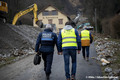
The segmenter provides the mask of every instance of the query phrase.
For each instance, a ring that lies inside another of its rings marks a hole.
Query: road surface
[[[28,56],[28,57],[11,64],[3,67],[0,70],[0,80],[46,80],[46,78],[43,65],[43,60],[40,65],[35,66],[34,64],[33,66],[33,61],[34,55],[30,55],[32,56]],[[94,78],[86,78],[89,77],[94,77],[103,75],[101,73],[101,69],[99,64],[97,64],[96,60],[92,59],[89,60],[89,62],[85,61],[82,57],[82,54],[77,54],[77,67],[76,80],[101,80],[97,78],[93,79]],[[56,51],[55,49],[55,53],[53,61],[52,69],[52,73],[50,77],[50,80],[65,80],[64,64],[63,57],[64,56],[58,55],[57,56]],[[91,52],[90,50],[90,57],[95,57],[96,55],[95,48],[93,44],[92,44],[90,48]]]

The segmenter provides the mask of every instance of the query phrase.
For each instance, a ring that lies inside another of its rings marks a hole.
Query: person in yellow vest
[[[86,26],[84,26],[82,31],[80,32],[81,44],[82,48],[83,58],[87,60],[88,62],[89,60],[89,49],[91,42],[92,44],[93,38],[93,37],[90,31],[88,31]],[[86,56],[85,51],[85,49],[87,54]]]
[[[75,80],[76,68],[77,61],[76,60],[77,57],[75,56],[77,56],[76,51],[77,50],[78,50],[78,54],[80,54],[81,46],[81,40],[79,36],[78,31],[71,26],[71,22],[66,22],[65,26],[60,32],[58,38],[58,51],[59,53],[57,54],[62,55],[63,53],[64,61],[65,71],[65,75],[67,80],[70,80],[70,77],[71,77],[71,80],[74,80]],[[69,64],[70,56],[72,60],[72,63],[71,76],[70,75]]]

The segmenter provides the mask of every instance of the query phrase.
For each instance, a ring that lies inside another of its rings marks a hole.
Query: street
[[[44,71],[43,60],[40,65],[35,66],[33,63],[33,61],[34,55],[31,55],[23,59],[9,65],[5,66],[0,69],[0,80],[46,80],[46,76]],[[102,74],[101,75],[101,70],[100,66],[96,61],[96,60],[90,58],[89,62],[85,61],[82,57],[82,53],[78,54],[77,55],[77,67],[76,80],[98,80],[98,78],[93,78],[91,77],[101,76]],[[57,55],[56,50],[55,51],[53,62],[52,69],[52,73],[50,77],[50,80],[65,80],[64,63],[63,56],[61,55]],[[90,57],[95,57],[96,55],[94,44],[95,43],[93,43],[90,48]]]
[[[49,52],[49,53],[53,52],[53,45],[55,45],[54,52],[54,57],[53,55],[48,56],[46,61],[50,68],[51,66],[51,56],[53,57],[53,59],[51,71],[50,80],[67,80],[65,75],[64,62],[64,58],[63,54],[58,56],[57,48],[61,46],[67,51],[67,49],[76,49],[77,45],[85,46],[89,46],[90,44],[90,48],[84,51],[91,53],[89,55],[89,62],[83,58],[82,49],[84,50],[84,46],[80,51],[77,52],[77,65],[76,72],[75,76],[76,80],[120,80],[120,0],[0,0],[0,80],[47,80],[46,76],[47,72],[49,78],[49,72],[50,72],[48,68],[44,68],[44,63],[42,57],[40,65],[34,65],[33,61],[35,56],[39,52]],[[73,60],[70,59],[69,65],[70,71],[69,69],[71,75],[71,69]],[[73,73],[72,78],[74,78],[74,69],[72,69]],[[66,62],[69,57],[65,57]],[[71,50],[70,54],[74,56]],[[62,50],[59,49],[60,55]],[[89,43],[93,41],[92,45]],[[66,72],[69,70],[66,68]],[[46,75],[44,70],[44,69],[46,70]],[[69,75],[67,79],[69,80]],[[73,66],[76,67],[76,64]],[[80,41],[81,39],[81,45]],[[57,39],[58,36],[58,41]],[[78,47],[80,50],[79,46]]]

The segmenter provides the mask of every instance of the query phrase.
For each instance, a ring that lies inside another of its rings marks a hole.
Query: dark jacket
[[[36,43],[35,47],[35,51],[38,52],[38,51],[42,53],[53,53],[54,51],[54,49],[55,43],[58,48],[57,43],[57,35],[54,33],[53,33],[51,29],[45,29],[44,32],[41,32],[38,37]],[[42,34],[44,33],[48,33],[52,34],[52,37],[53,41],[44,41],[42,38]]]
[[[72,49],[81,50],[81,40],[79,36],[78,31],[75,29],[76,38],[77,42],[77,47],[63,47],[62,49],[62,41],[61,30],[59,34],[57,44],[58,42],[58,52],[62,52],[63,49]],[[72,26],[68,25],[67,25],[63,28],[67,30],[74,28]]]

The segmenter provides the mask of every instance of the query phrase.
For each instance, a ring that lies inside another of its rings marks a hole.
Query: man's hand
[[[80,54],[80,50],[78,50],[78,54]]]
[[[38,51],[37,54],[40,55],[42,54]]]
[[[62,52],[58,52],[58,55],[62,55]]]

